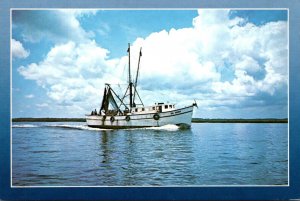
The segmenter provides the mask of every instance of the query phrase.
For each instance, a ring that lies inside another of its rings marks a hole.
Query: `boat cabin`
[[[155,103],[155,105],[154,106],[142,107],[133,107],[131,111],[132,114],[142,114],[152,112],[157,112],[161,113],[162,112],[171,111],[175,109],[175,104],[171,104],[167,103],[168,104],[160,103]]]

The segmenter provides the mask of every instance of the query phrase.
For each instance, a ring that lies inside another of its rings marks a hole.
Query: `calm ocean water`
[[[288,124],[248,124],[240,123],[212,124],[206,123],[192,124],[192,128],[187,130],[181,130],[173,124],[161,128],[116,130],[105,130],[88,128],[84,123],[57,122],[53,123],[45,122],[32,122],[28,123],[13,123],[12,134],[12,186],[153,186],[218,185],[288,185]]]

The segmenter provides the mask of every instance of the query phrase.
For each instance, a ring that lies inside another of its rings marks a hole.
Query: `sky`
[[[79,10],[66,9],[62,10],[12,10],[11,54],[12,60],[12,117],[82,117],[100,106],[105,83],[110,83],[119,94],[126,86],[128,65],[127,46],[131,43],[131,59],[132,77],[135,77],[137,67],[139,51],[142,47],[140,71],[137,88],[145,105],[152,105],[156,102],[164,102],[175,103],[177,107],[189,105],[196,101],[199,109],[194,109],[193,117],[204,118],[288,118],[288,10],[235,10],[221,9],[163,10]]]

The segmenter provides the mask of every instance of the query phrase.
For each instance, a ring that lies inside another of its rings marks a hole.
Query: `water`
[[[240,123],[212,124],[207,123],[193,124],[191,129],[181,130],[176,125],[169,125],[159,128],[116,130],[95,129],[87,127],[84,123],[45,122],[39,123],[13,123],[12,134],[12,186],[192,186],[215,185],[288,185],[288,137],[287,124],[244,124]]]

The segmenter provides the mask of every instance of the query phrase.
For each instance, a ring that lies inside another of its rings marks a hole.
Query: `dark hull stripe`
[[[126,126],[110,125],[87,125],[90,127],[97,128],[112,129],[119,129],[134,128],[139,128],[154,127],[158,127],[156,126]]]
[[[158,127],[160,126],[122,126],[114,125],[116,126],[112,125],[87,125],[90,127],[94,128],[109,129],[123,129],[138,128],[145,128]],[[176,125],[181,127],[179,128],[190,128],[190,125],[182,124],[176,124]]]

